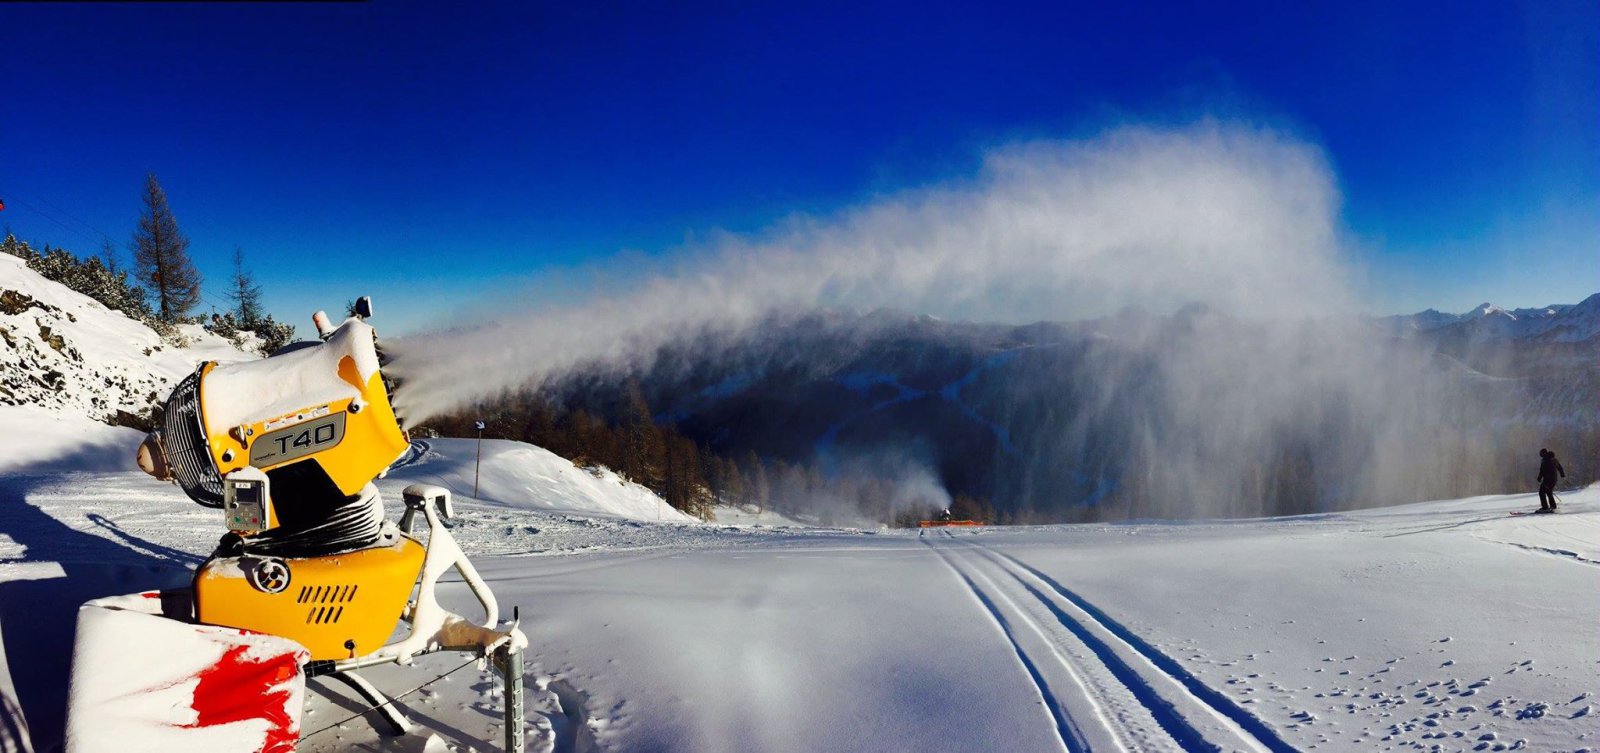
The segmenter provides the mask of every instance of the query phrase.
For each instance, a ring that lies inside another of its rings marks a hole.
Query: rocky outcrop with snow
[[[32,406],[84,415],[97,420],[135,420],[164,400],[174,382],[191,373],[200,361],[234,361],[260,357],[252,350],[244,349],[195,325],[180,325],[179,334],[189,344],[177,348],[144,324],[49,279],[28,268],[22,259],[0,254],[0,405]]]

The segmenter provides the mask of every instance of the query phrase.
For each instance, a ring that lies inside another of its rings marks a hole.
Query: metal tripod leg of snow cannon
[[[323,671],[341,673],[385,663],[411,664],[415,656],[440,651],[456,651],[478,655],[480,668],[489,662],[505,678],[505,740],[508,752],[522,753],[524,744],[523,671],[522,653],[528,643],[519,628],[521,610],[514,609],[512,623],[500,629],[498,605],[494,595],[443,523],[453,512],[448,489],[424,484],[413,484],[403,491],[406,510],[399,527],[408,534],[420,512],[428,524],[429,536],[415,602],[409,605],[403,618],[410,626],[409,635],[366,656],[331,662]],[[476,622],[446,610],[438,602],[436,591],[438,579],[453,568],[483,607],[485,616]]]

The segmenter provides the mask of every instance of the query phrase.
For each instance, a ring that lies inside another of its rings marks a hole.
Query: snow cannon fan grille
[[[174,477],[187,496],[203,506],[221,508],[224,503],[224,493],[222,481],[209,455],[198,402],[199,388],[203,370],[197,370],[185,379],[174,389],[165,406],[160,435],[160,441]]]

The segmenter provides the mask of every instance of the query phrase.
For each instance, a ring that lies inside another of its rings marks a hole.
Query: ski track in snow
[[[1554,517],[1548,516],[1511,516],[1510,521],[1499,513],[1441,525],[1432,525],[1382,534],[1389,538],[1429,534],[1465,528],[1477,540],[1508,546],[1540,556],[1550,556],[1590,567],[1600,567],[1600,558],[1594,554],[1595,544],[1600,541],[1600,525],[1592,517],[1563,512]]]
[[[1193,751],[1216,750],[1294,751],[1265,725],[1195,679],[1176,664],[1049,577],[993,547],[960,539],[948,532],[924,540],[990,614],[1012,646],[1056,723],[1065,750]]]
[[[1600,567],[1600,560],[1591,559],[1573,551],[1557,548],[1531,545],[1514,542],[1502,541],[1483,537],[1479,537],[1487,541],[1493,541],[1533,553],[1553,556],[1566,559],[1578,563],[1594,567]]]
[[[1100,717],[1099,709],[1095,707],[1093,698],[1087,695],[1087,688],[1070,663],[1062,659],[1059,651],[1052,651],[1065,675],[1065,682],[1059,677],[1054,684],[1044,676],[1036,662],[1030,659],[1031,653],[1019,644],[1018,636],[1011,626],[1011,622],[988,595],[974,583],[974,576],[955,564],[948,554],[928,544],[985,609],[1007,639],[1018,660],[1023,667],[1054,722],[1062,748],[1075,753],[1088,750],[1089,746],[1073,714],[1064,705],[1063,699],[1070,702],[1076,695],[1056,695],[1072,686],[1083,692],[1082,700],[1090,704],[1084,716]],[[1023,615],[1022,620],[1040,638],[1047,636],[1037,623]],[[1007,600],[1010,611],[1015,612],[1016,605]]]
[[[1537,555],[1554,557],[1591,567],[1600,567],[1600,556],[1596,556],[1596,545],[1600,540],[1600,524],[1592,516],[1574,515],[1569,512],[1562,512],[1552,516],[1524,516],[1516,518],[1512,524],[1473,532],[1477,538],[1511,546]]]

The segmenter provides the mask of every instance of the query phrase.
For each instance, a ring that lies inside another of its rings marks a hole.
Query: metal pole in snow
[[[496,655],[497,662],[504,678],[505,686],[503,720],[505,727],[505,748],[508,753],[522,753],[525,747],[524,734],[524,700],[522,651],[503,646]]]
[[[477,451],[477,457],[475,463],[474,492],[472,497],[477,498],[479,486],[481,463],[482,434],[485,427],[485,422],[481,420],[475,421],[475,427],[478,432]]]

